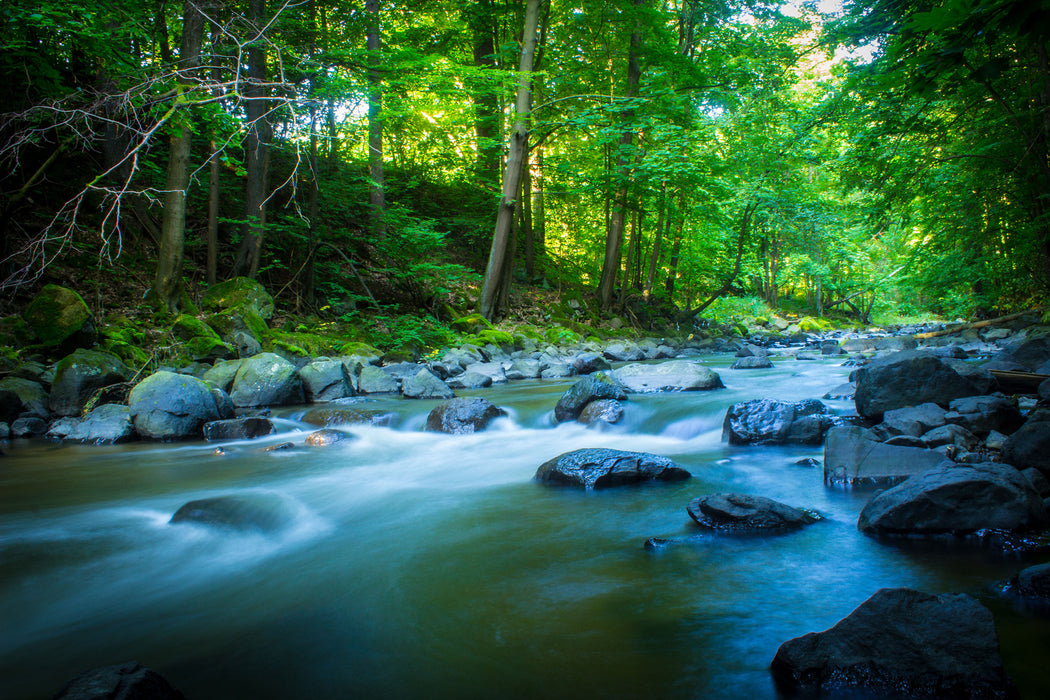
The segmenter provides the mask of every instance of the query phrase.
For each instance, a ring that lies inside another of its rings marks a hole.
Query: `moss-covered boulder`
[[[292,363],[275,353],[263,353],[242,361],[234,379],[230,395],[235,406],[241,407],[282,405],[304,403],[305,399],[302,382],[298,371]]]
[[[273,317],[274,303],[272,297],[259,282],[246,277],[238,277],[228,281],[217,284],[209,288],[202,299],[202,305],[206,311],[219,312],[227,310],[251,311],[266,321]]]
[[[220,411],[210,386],[205,382],[192,376],[161,371],[148,377],[133,388],[130,394],[128,403],[131,417],[137,432],[144,437],[160,440],[170,440],[203,437],[202,428],[205,423],[220,419]]]
[[[142,368],[152,357],[142,348],[149,343],[147,333],[128,318],[121,316],[111,316],[106,318],[99,330],[99,337],[98,342],[100,349],[118,357],[129,367]]]
[[[40,383],[20,377],[6,377],[0,381],[0,422],[12,423],[20,416],[27,414],[47,419],[50,415],[47,392]]]
[[[237,353],[230,344],[223,341],[217,333],[209,326],[198,318],[185,314],[181,314],[174,319],[172,331],[176,338],[182,341],[185,354],[195,361],[213,361],[219,359],[228,359]]]
[[[480,314],[475,313],[455,319],[448,324],[455,331],[466,334],[475,334],[484,330],[493,329],[494,327],[485,317]]]
[[[58,285],[46,285],[27,307],[23,314],[28,330],[37,341],[45,347],[67,352],[77,348],[88,348],[95,344],[97,338],[96,325],[90,310],[79,294],[72,290]]]
[[[127,381],[131,373],[119,358],[106,352],[79,349],[61,360],[57,365],[50,395],[49,404],[51,412],[60,416],[70,416],[79,415],[93,394],[101,388]]]
[[[222,312],[211,314],[205,317],[204,322],[220,336],[221,340],[234,348],[238,357],[250,357],[262,351],[269,343],[270,330],[261,316],[251,309],[231,309]]]

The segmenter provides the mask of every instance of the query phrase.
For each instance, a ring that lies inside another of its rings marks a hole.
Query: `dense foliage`
[[[328,0],[6,1],[0,13],[0,220],[5,304],[15,303],[42,283],[58,280],[83,288],[119,278],[116,303],[150,302],[173,313],[184,310],[208,285],[240,273],[257,277],[288,307],[326,319],[381,328],[408,313],[419,332],[477,308],[487,261],[498,260],[490,316],[547,317],[527,291],[554,288],[585,295],[594,310],[643,323],[639,307],[662,308],[680,324],[716,314],[720,297],[745,296],[802,314],[845,313],[865,321],[878,314],[989,315],[1039,305],[1050,287],[1050,108],[1049,19],[1045,4],[990,0],[853,2],[837,14],[758,0],[529,0],[423,0],[406,4]],[[535,54],[521,61],[527,26],[534,26]],[[496,222],[500,208],[512,213],[502,234]]]

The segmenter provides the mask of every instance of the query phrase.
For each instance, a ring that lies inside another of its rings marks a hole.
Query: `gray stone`
[[[271,353],[263,353],[242,361],[234,379],[230,395],[234,404],[239,407],[275,406],[304,403],[305,398],[301,379],[295,365],[278,355]]]
[[[719,375],[707,367],[689,360],[674,360],[655,364],[629,364],[612,371],[609,375],[629,392],[644,393],[670,391],[710,390],[724,387]]]
[[[148,377],[133,388],[129,396],[129,407],[131,418],[137,432],[144,437],[161,440],[169,440],[187,438],[198,438],[202,436],[202,427],[205,423],[220,419],[220,413],[210,386],[202,380],[190,376],[164,371],[160,371]]]
[[[353,424],[365,424],[383,426],[391,426],[396,419],[396,415],[387,411],[371,410],[366,408],[327,406],[326,407],[310,409],[302,415],[301,420],[307,424],[324,427]]]
[[[44,435],[48,429],[48,423],[42,418],[35,416],[23,416],[18,418],[10,425],[9,429],[10,437],[15,438],[30,438]]]
[[[536,474],[536,479],[544,483],[571,486],[588,490],[594,490],[653,481],[677,481],[689,478],[691,474],[668,458],[650,454],[607,449],[581,449],[561,455],[541,465]]]
[[[598,399],[609,399],[622,400],[626,399],[626,393],[623,387],[616,381],[603,373],[594,373],[580,379],[561,396],[554,409],[554,420],[558,423],[577,419],[587,404]]]
[[[998,384],[989,372],[957,361],[943,359],[920,351],[903,351],[879,358],[856,370],[854,378],[857,387],[855,402],[858,413],[869,418],[880,419],[885,411],[930,402],[947,407],[952,400],[967,396],[990,394]]]
[[[508,382],[503,363],[499,362],[472,363],[466,367],[466,372],[473,372],[490,377],[493,383],[503,383]]]
[[[226,361],[222,360],[216,362],[211,369],[207,370],[202,377],[207,382],[213,386],[227,392],[231,389],[238,370],[243,361],[239,359]]]
[[[342,359],[317,358],[298,370],[303,386],[305,400],[312,403],[332,401],[338,399],[354,396],[353,381],[346,365]]]
[[[532,359],[515,359],[505,371],[505,374],[508,380],[534,379],[539,377],[541,372],[541,366],[539,361]]]
[[[205,439],[210,441],[223,440],[246,440],[276,433],[276,428],[268,417],[254,416],[243,417],[207,422],[201,427]]]
[[[979,439],[968,430],[960,425],[948,424],[932,430],[922,435],[921,439],[926,447],[933,448],[948,445],[952,445],[967,451],[972,450],[980,443]]]
[[[819,517],[813,514],[764,497],[732,493],[719,493],[694,499],[687,506],[688,515],[699,525],[705,528],[719,531],[735,533],[751,533],[793,530],[818,521]]]
[[[30,415],[45,419],[50,417],[48,393],[40,383],[28,379],[17,377],[6,377],[0,381],[0,420],[10,423],[22,415]]]
[[[831,390],[824,394],[822,398],[828,400],[850,400],[854,398],[856,389],[854,383],[844,383]]]
[[[828,413],[827,407],[818,400],[812,399],[792,403],[768,399],[757,399],[730,405],[723,422],[723,438],[733,445],[784,444],[820,444],[829,428],[834,424],[834,419]]]
[[[1028,480],[1015,468],[1007,464],[989,463],[966,465],[945,462],[937,467],[915,475],[895,486],[872,497],[862,511],[858,520],[858,529],[873,534],[892,534],[929,535],[945,533],[964,534],[984,529],[1023,530],[1041,525],[1044,515],[1042,501]]]
[[[950,402],[948,412],[945,416],[946,422],[961,426],[978,436],[987,436],[992,430],[1007,434],[1014,432],[1023,424],[1024,420],[1015,400],[999,394],[961,398]]]
[[[1008,437],[1003,446],[1002,453],[1002,460],[1020,469],[1032,467],[1040,470],[1045,474],[1050,475],[1050,410],[1038,410],[1031,413],[1024,425]]]
[[[781,645],[770,666],[780,690],[791,695],[801,689],[847,696],[852,688],[866,692],[862,697],[938,697],[970,700],[1017,697],[1017,690],[1003,668],[994,620],[991,612],[970,596],[949,594],[933,595],[909,589],[881,589],[830,629],[798,637]]]
[[[45,435],[50,439],[92,444],[118,444],[132,441],[138,438],[131,417],[129,407],[117,404],[104,404],[95,408],[82,419],[69,417],[61,419],[52,424]]]
[[[127,662],[121,664],[93,669],[74,678],[65,685],[53,696],[51,700],[186,700],[184,695],[176,689],[164,678],[155,672],[134,662]]]
[[[636,362],[645,359],[644,352],[636,345],[632,343],[613,343],[603,350],[604,357],[612,361],[629,362]]]
[[[98,389],[126,381],[130,378],[130,370],[115,356],[104,352],[81,349],[64,358],[58,363],[49,398],[49,407],[52,413],[58,416],[76,416],[80,414],[87,402]]]
[[[918,437],[931,430],[945,425],[945,409],[934,403],[925,403],[917,406],[894,409],[885,412],[882,423],[873,427],[872,431],[879,440],[886,440],[897,435],[907,435]]]
[[[472,389],[491,387],[494,382],[490,376],[471,371],[467,371],[450,378],[445,383],[452,389]]]
[[[437,376],[427,369],[419,369],[415,375],[403,382],[402,387],[402,393],[406,398],[415,399],[448,399],[455,396],[453,390]]]
[[[304,444],[309,447],[328,447],[341,442],[349,440],[356,439],[356,436],[334,428],[324,428],[310,433],[304,438]]]
[[[397,393],[400,389],[400,384],[395,378],[381,368],[371,365],[363,365],[357,377],[357,386],[359,393],[367,394]]]
[[[428,416],[425,430],[450,434],[469,434],[483,430],[489,426],[492,421],[504,415],[504,411],[484,398],[454,398],[440,404],[432,410]]]
[[[178,509],[169,522],[173,524],[184,523],[192,523],[213,527],[243,531],[255,531],[269,534],[283,530],[293,523],[295,512],[293,505],[285,498],[273,493],[260,492],[256,493],[229,495],[195,500],[187,503]]]
[[[558,362],[560,363],[553,363],[542,371],[540,377],[543,379],[559,379],[571,377],[577,374],[576,368],[572,365]]]
[[[894,445],[879,442],[870,431],[854,426],[838,426],[830,429],[826,435],[824,463],[824,484],[831,487],[856,488],[887,487],[900,482],[913,475],[937,466],[944,460],[944,453],[938,450]]]
[[[772,368],[773,365],[769,358],[764,356],[752,356],[738,358],[731,367],[731,369],[765,369]]]
[[[624,414],[624,409],[621,402],[613,399],[600,399],[588,403],[578,417],[578,422],[588,425],[615,424],[621,420]]]
[[[1050,481],[1040,470],[1033,468],[1028,468],[1021,471],[1021,472],[1033,487],[1039,496],[1043,498],[1050,497]]]

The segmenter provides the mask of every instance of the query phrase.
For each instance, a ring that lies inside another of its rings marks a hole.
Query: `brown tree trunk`
[[[210,145],[208,218],[206,238],[207,251],[206,264],[206,278],[209,285],[215,284],[217,280],[218,242],[218,229],[221,167],[216,129],[212,127],[211,132]],[[219,54],[218,45],[221,38],[221,27],[216,21],[212,26],[211,34],[212,52],[212,61],[211,78],[213,83],[217,84],[221,79],[221,71],[219,67]],[[212,92],[213,96],[218,96],[221,88],[213,87]]]
[[[380,64],[381,38],[381,30],[379,0],[366,0],[365,7],[368,16],[367,45],[369,70],[368,75],[369,90],[368,95],[368,140],[370,184],[369,189],[369,211],[372,235],[378,240],[386,235],[385,210],[385,180],[383,142],[382,83],[378,68]]]
[[[496,88],[487,80],[479,77],[472,81],[471,90],[474,112],[474,125],[476,140],[476,177],[483,186],[496,188],[498,184],[502,145],[499,140],[502,127],[502,113]],[[485,71],[492,71],[497,68],[495,41],[496,28],[492,0],[478,0],[467,5],[464,11],[471,31],[474,66]]]
[[[661,182],[661,193],[658,211],[657,223],[654,233],[654,238],[649,263],[648,271],[644,288],[644,292],[647,297],[650,294],[654,285],[661,250],[661,244],[666,215],[666,181]]]
[[[686,197],[684,193],[680,193],[679,198],[679,205],[677,213],[678,217],[678,221],[672,245],[668,268],[668,275],[665,283],[665,287],[669,300],[672,300],[675,289],[677,277],[677,271],[682,243],[685,214]]]

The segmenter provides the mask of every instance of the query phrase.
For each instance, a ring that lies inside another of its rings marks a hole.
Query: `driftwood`
[[[1046,311],[1049,307],[1044,306],[1038,308],[994,318],[966,324],[957,325],[937,331],[926,333],[917,334],[913,337],[917,339],[924,339],[954,334],[967,330],[985,327],[1010,321],[1032,313],[1040,313]]]

